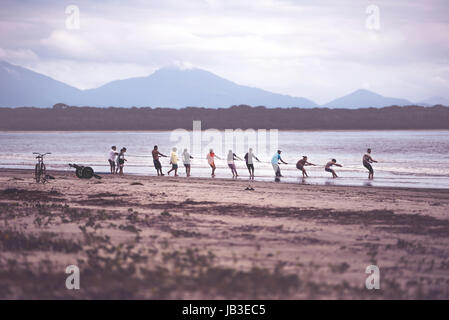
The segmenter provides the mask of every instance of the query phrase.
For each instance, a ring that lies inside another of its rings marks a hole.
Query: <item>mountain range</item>
[[[57,103],[64,103],[68,105],[107,107],[111,106],[120,107],[157,107],[180,108],[191,106],[214,108],[226,107],[243,104],[255,106],[265,106],[269,108],[284,107],[314,108],[319,107],[352,109],[357,108],[413,105],[409,100],[385,97],[368,90],[361,89],[342,97],[321,106],[306,98],[279,94],[256,88],[240,85],[204,70],[195,68],[185,70],[175,67],[166,67],[158,70],[146,77],[139,77],[113,81],[94,89],[81,90],[46,76],[22,67],[14,65],[4,61],[0,61],[0,107],[16,107],[23,106],[50,107]],[[445,99],[436,97],[420,103],[426,106],[440,103],[449,104]]]

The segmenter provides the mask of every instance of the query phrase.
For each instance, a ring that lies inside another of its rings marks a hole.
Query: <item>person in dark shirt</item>
[[[374,171],[372,167],[371,163],[375,163],[379,162],[375,160],[371,157],[371,148],[367,149],[367,153],[365,154],[364,155],[362,159],[363,166],[369,171],[368,179],[372,180],[374,177]]]
[[[117,158],[119,173],[121,175],[123,175],[123,170],[126,159],[125,158],[125,154],[127,150],[124,146],[120,151]]]
[[[153,151],[152,149],[152,154],[154,166],[157,171],[158,176],[164,176],[164,174],[162,172],[162,166],[159,160],[159,157],[166,157],[168,156],[164,155],[158,151],[158,147],[159,146],[155,145]]]

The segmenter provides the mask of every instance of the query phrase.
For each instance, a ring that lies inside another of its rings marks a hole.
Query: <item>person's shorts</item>
[[[111,166],[115,167],[115,162],[109,159],[108,160],[108,161],[110,165]]]
[[[249,164],[247,163],[246,165],[248,169],[254,170],[254,165],[253,164]]]
[[[304,167],[303,169],[303,166],[297,165],[297,167],[296,165],[297,169],[303,171]]]
[[[184,164],[185,168],[189,168],[192,166],[189,164]]]
[[[156,169],[160,169],[162,168],[161,164],[159,160],[153,160],[154,166]]]
[[[231,170],[236,170],[236,168],[235,164],[228,164],[229,168],[233,169]]]
[[[329,168],[325,168],[325,171],[328,172],[333,173],[333,170]]]
[[[172,164],[172,169],[178,169],[178,164]]]
[[[374,173],[373,169],[370,163],[367,162],[363,162],[363,166],[372,174]]]

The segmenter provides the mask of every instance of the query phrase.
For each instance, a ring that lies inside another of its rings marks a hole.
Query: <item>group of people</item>
[[[164,176],[161,163],[159,159],[162,157],[168,157],[157,150],[159,146],[155,145],[152,151],[153,163],[156,170],[158,176]],[[255,178],[254,177],[254,170],[253,159],[260,161],[253,153],[253,149],[251,147],[244,157],[251,179]],[[244,160],[239,157],[230,149],[227,158],[227,162],[230,169],[234,178],[238,177],[238,174],[235,163],[235,160]],[[167,173],[169,176],[171,172],[174,172],[174,176],[178,176],[178,163],[177,148],[174,147],[170,155],[170,163],[172,167]],[[222,160],[219,156],[214,153],[213,149],[210,149],[206,157],[208,163],[212,171],[210,176],[215,177],[215,173],[216,167],[215,162],[215,158]],[[184,149],[182,155],[182,159],[186,172],[187,177],[191,176],[190,175],[191,165],[191,159],[194,159],[190,154],[187,149]]]
[[[230,149],[227,156],[227,163],[232,173],[233,178],[237,178],[238,176],[235,160],[245,161],[251,179],[254,179],[254,160],[261,162],[254,154],[252,148],[249,148],[243,159],[239,157]],[[109,156],[109,161],[111,174],[118,174],[123,175],[123,168],[126,160],[125,157],[126,148],[122,148],[119,153],[116,150],[116,146],[112,146]],[[278,150],[271,159],[271,163],[275,173],[276,178],[282,177],[280,168],[280,164],[289,164],[281,158],[282,150]],[[158,176],[164,176],[160,159],[162,157],[169,157],[159,152],[157,144],[152,151],[153,163]],[[369,171],[368,179],[374,179],[374,171],[371,164],[377,162],[371,156],[371,149],[367,149],[367,152],[363,155],[362,162],[363,166]],[[177,148],[173,147],[170,158],[171,169],[166,173],[169,175],[173,172],[174,176],[178,176],[178,161]],[[308,176],[305,166],[317,166],[308,161],[308,156],[303,156],[296,164],[296,168],[302,172],[303,179]],[[215,162],[215,158],[222,160],[219,156],[215,154],[213,149],[210,149],[206,157],[208,163],[211,168],[211,176],[215,178],[215,173],[216,167]],[[186,148],[182,154],[182,159],[186,172],[188,178],[190,175],[192,157]],[[343,167],[338,163],[336,159],[333,159],[324,166],[325,171],[331,173],[333,178],[338,177],[332,166]]]
[[[109,154],[108,160],[110,167],[110,173],[113,174],[118,174],[123,175],[123,168],[126,160],[125,155],[125,154],[127,150],[124,146],[118,153],[116,146],[112,146],[110,151]]]

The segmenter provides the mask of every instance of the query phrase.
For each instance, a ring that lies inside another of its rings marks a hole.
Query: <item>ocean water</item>
[[[282,157],[289,165],[281,165],[283,177],[280,182],[331,185],[378,186],[422,188],[440,188],[449,189],[449,131],[279,131],[278,136],[278,147],[283,151]],[[127,162],[125,168],[125,174],[155,175],[151,154],[152,147],[157,144],[162,153],[169,155],[173,144],[170,132],[0,132],[0,168],[34,168],[35,160],[32,152],[52,152],[44,159],[48,169],[75,171],[68,167],[68,162],[92,166],[97,173],[107,173],[109,168],[107,159],[110,146],[127,147]],[[273,152],[263,152],[254,148],[261,162],[255,162],[255,180],[274,181],[274,174],[270,161]],[[208,147],[204,142],[204,151],[193,155],[191,174],[196,177],[210,177],[210,170],[205,159]],[[373,148],[372,157],[380,162],[374,164],[375,178],[372,182],[367,179],[368,173],[360,161],[367,147]],[[301,179],[295,164],[303,155],[307,155],[310,161],[318,166],[307,168],[310,178]],[[334,167],[340,178],[332,179],[324,169],[324,164],[332,158],[336,158],[343,168]],[[232,174],[225,160],[217,160],[216,178],[231,178]],[[244,161],[236,161],[239,179],[248,180],[248,173]],[[246,141],[237,141],[235,146],[236,154],[242,158],[247,147]],[[215,147],[216,154],[226,159],[227,151],[218,143]],[[161,158],[164,173],[170,168],[169,158]],[[179,165],[179,173],[181,177],[185,176],[185,171],[180,160]],[[182,151],[178,150],[179,159]]]

